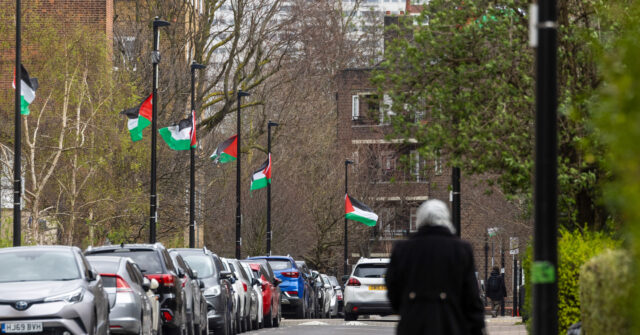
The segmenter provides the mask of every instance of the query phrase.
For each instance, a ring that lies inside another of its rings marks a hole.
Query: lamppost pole
[[[348,227],[347,223],[348,221],[345,215],[344,224],[344,275],[348,275]],[[348,166],[349,164],[353,164],[353,161],[349,160],[345,160],[345,196],[349,195],[348,194]]]
[[[153,42],[152,63],[153,67],[152,100],[152,129],[151,152],[151,171],[150,194],[150,234],[149,243],[156,243],[156,227],[157,215],[156,211],[157,207],[156,176],[156,154],[157,132],[157,111],[158,101],[157,97],[158,75],[158,65],[160,61],[159,44],[159,27],[167,26],[171,25],[167,22],[159,19],[159,17],[155,17],[153,24]]]
[[[505,264],[505,260],[504,249],[502,241],[500,242],[501,258],[501,274],[502,278],[505,283],[505,289],[506,287],[506,283],[505,276],[506,278]],[[505,299],[501,299],[501,316],[505,316],[505,310],[504,312],[505,306]]]
[[[485,238],[484,254],[485,262],[485,270],[484,283],[485,297],[484,301],[485,305],[487,304],[486,289],[487,289],[488,281],[488,254],[489,250],[488,237],[489,239],[488,233],[486,233]]]
[[[267,242],[266,249],[266,254],[271,257],[271,243],[272,239],[271,216],[271,183],[267,183],[267,225],[266,244]],[[271,127],[279,126],[277,125],[279,124],[274,122],[270,121],[268,123],[268,151],[269,159],[271,158],[270,153],[271,155]]]
[[[194,146],[190,146],[190,190],[189,221],[189,248],[195,248],[195,150]],[[206,66],[196,63],[194,59],[190,67],[191,71],[191,107],[193,118],[193,132],[196,129],[195,116],[195,69],[204,69]]]
[[[240,113],[241,109],[241,98],[245,96],[249,96],[249,93],[239,90],[237,93],[237,153],[236,186],[236,255],[235,253],[236,259],[241,259],[241,191],[241,117]]]
[[[21,0],[16,0],[16,32],[15,85],[14,128],[14,182],[13,224],[13,246],[21,246],[21,192],[22,188],[21,181],[21,81],[22,77],[21,66]]]
[[[532,265],[531,278],[533,286],[533,335],[558,335],[558,294],[557,271],[557,116],[557,25],[556,0],[538,0],[538,19],[533,28],[537,32],[536,67],[536,128],[535,135],[536,151],[534,189],[534,260]]]
[[[456,231],[457,236],[461,236],[461,209],[460,186],[460,167],[453,167],[452,170],[452,222],[454,227]]]

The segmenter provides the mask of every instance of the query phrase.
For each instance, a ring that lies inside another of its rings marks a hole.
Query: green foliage
[[[599,130],[601,140],[607,148],[604,158],[612,173],[605,187],[605,198],[607,203],[613,210],[618,220],[622,221],[628,234],[629,248],[632,254],[635,279],[633,283],[638,283],[638,269],[640,264],[640,195],[640,145],[640,89],[640,46],[637,41],[640,34],[640,4],[636,2],[620,2],[611,8],[610,15],[617,18],[621,28],[612,44],[611,51],[604,53],[603,62],[604,84],[601,93],[601,102],[597,111],[594,124]],[[640,285],[633,285],[633,312],[636,316],[640,311]],[[640,333],[640,321],[635,317],[631,333]]]
[[[627,250],[609,250],[591,259],[581,267],[579,285],[582,321],[582,331],[586,334],[597,334],[620,335],[632,334],[631,329],[630,309],[631,301],[631,290],[634,285],[632,270],[631,257]]]
[[[448,159],[448,163],[463,168],[466,172],[475,174],[492,173],[507,196],[517,196],[530,201],[534,160],[534,64],[533,49],[528,47],[528,32],[527,1],[509,0],[500,2],[432,0],[415,20],[401,20],[399,26],[387,31],[400,37],[388,44],[384,61],[374,75],[373,80],[379,91],[391,95],[395,115],[391,117],[395,137],[417,140],[421,155],[432,158],[439,149]],[[558,52],[559,86],[563,88],[559,93],[559,147],[558,174],[560,223],[568,227],[579,228],[586,223],[597,230],[604,227],[608,214],[600,204],[598,181],[606,176],[600,160],[602,148],[593,138],[594,129],[584,121],[591,118],[594,93],[600,82],[595,59],[594,40],[604,40],[612,30],[612,22],[600,13],[604,3],[594,0],[577,2],[563,2],[559,17],[560,26]],[[586,142],[590,143],[589,152],[585,152]]]
[[[579,287],[580,267],[594,256],[600,253],[605,249],[613,249],[621,246],[621,241],[617,240],[607,233],[601,232],[593,232],[587,229],[570,231],[562,227],[558,241],[558,267],[557,271],[558,289],[558,313],[560,334],[564,334],[570,325],[580,320],[580,310]],[[532,311],[532,288],[530,271],[532,262],[533,248],[529,245],[523,264],[527,289],[526,296],[527,311]]]

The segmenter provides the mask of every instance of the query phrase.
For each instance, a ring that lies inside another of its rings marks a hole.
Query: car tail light
[[[347,286],[360,286],[361,284],[359,280],[353,277],[349,279],[347,283]]]
[[[343,298],[343,296],[340,292],[338,295],[337,293],[337,298],[338,300],[342,300]]]
[[[281,272],[282,275],[289,278],[298,278],[299,276],[299,272],[295,271],[290,271],[292,272]]]
[[[358,307],[356,306],[355,305],[352,309],[352,312],[357,312],[358,311]]]
[[[175,279],[172,275],[168,274],[150,274],[152,275],[147,275],[145,276],[149,279],[156,279],[158,282],[160,286],[173,287],[175,286]]]
[[[162,314],[163,317],[166,322],[171,322],[173,318],[172,314],[168,311],[163,311]]]
[[[291,296],[296,296],[298,295],[298,291],[287,291],[285,292]]]
[[[116,280],[116,292],[131,292],[132,290],[128,283],[120,276],[116,274],[104,273],[99,275],[106,277],[114,277]]]
[[[247,292],[247,287],[246,283],[243,282],[242,284],[244,289],[244,292]]]

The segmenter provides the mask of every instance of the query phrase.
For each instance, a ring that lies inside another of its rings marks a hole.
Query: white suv
[[[390,258],[361,258],[357,263],[354,268],[351,275],[346,282],[344,293],[344,315],[346,321],[355,320],[361,315],[369,315],[373,314],[386,315],[392,314],[391,304],[387,296],[387,289],[385,283],[385,277]]]

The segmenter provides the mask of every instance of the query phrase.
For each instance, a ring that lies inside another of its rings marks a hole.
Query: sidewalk
[[[501,317],[493,318],[489,315],[485,320],[485,322],[489,335],[527,335],[526,329],[522,321],[521,317]]]

